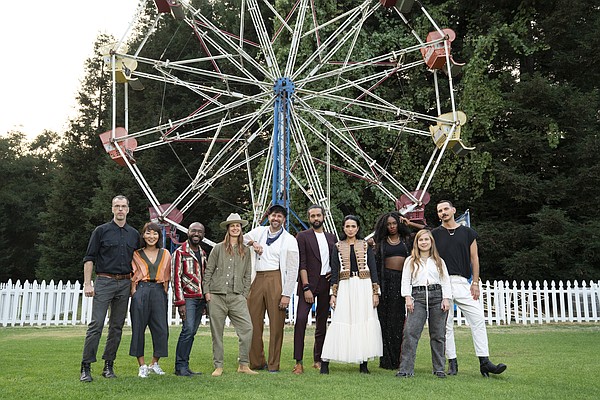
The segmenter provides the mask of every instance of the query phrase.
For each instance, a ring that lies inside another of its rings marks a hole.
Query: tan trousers
[[[253,330],[252,341],[250,349],[250,368],[255,369],[263,369],[267,363],[269,371],[278,371],[280,368],[280,359],[283,340],[283,332],[285,320],[285,310],[280,310],[279,306],[281,299],[282,288],[280,270],[275,271],[257,272],[255,279],[251,287],[248,299],[248,307],[252,322]],[[265,310],[269,318],[270,336],[269,341],[268,364],[265,358],[263,339],[263,335]]]

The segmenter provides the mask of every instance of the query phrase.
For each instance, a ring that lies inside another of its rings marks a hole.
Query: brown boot
[[[223,368],[219,367],[217,367],[213,372],[211,375],[211,376],[216,377],[218,377],[222,375],[223,373]]]
[[[303,374],[304,370],[303,365],[299,363],[297,363],[294,368],[292,372],[294,374],[298,375]]]
[[[258,372],[251,370],[248,365],[242,364],[240,364],[237,370],[238,373],[242,373],[250,375],[254,375],[258,374]]]

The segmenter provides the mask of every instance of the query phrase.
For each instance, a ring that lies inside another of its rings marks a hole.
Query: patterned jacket
[[[203,298],[203,280],[204,270],[206,266],[206,253],[200,248],[201,260],[197,259],[194,251],[189,248],[189,241],[186,241],[184,244],[175,250],[172,256],[172,270],[171,279],[173,287],[173,302],[174,306],[178,306],[185,305],[185,298]]]

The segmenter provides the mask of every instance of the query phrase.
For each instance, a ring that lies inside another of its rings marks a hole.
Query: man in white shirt
[[[253,335],[250,350],[250,369],[268,369],[270,373],[279,371],[286,311],[293,293],[297,278],[299,261],[298,246],[295,238],[285,230],[284,225],[287,215],[287,210],[282,206],[277,204],[270,207],[268,211],[269,226],[258,226],[243,236],[245,244],[252,247],[256,253],[255,266],[256,275],[252,283],[248,299],[248,305],[253,327]],[[270,333],[268,363],[265,357],[263,337],[265,310],[269,318]]]
[[[307,210],[310,228],[297,234],[296,238],[298,245],[300,259],[298,285],[298,304],[294,330],[294,357],[296,364],[292,372],[298,375],[304,372],[303,362],[304,342],[309,313],[316,299],[316,322],[315,339],[313,353],[313,368],[321,370],[321,354],[325,337],[329,312],[329,294],[330,286],[329,281],[331,270],[329,259],[336,241],[335,235],[324,231],[323,225],[325,213],[323,207],[319,205],[313,205]]]

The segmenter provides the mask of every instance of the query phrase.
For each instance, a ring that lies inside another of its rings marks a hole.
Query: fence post
[[[543,316],[542,299],[542,295],[541,291],[540,282],[536,281],[535,286],[536,298],[536,302],[537,322],[540,324],[544,323],[543,322]]]

